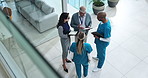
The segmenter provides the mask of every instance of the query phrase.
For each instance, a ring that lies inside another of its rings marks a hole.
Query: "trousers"
[[[104,43],[106,44],[101,43],[103,44],[98,44],[96,45],[97,53],[97,58],[99,59],[98,63],[97,68],[102,68],[103,65],[105,60],[106,52],[106,47],[110,44],[108,43]]]
[[[85,78],[88,74],[88,64],[77,64],[75,62],[76,71],[78,78],[81,78],[81,65],[83,66],[83,74]]]

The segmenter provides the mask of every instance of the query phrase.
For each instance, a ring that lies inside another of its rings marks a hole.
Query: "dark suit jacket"
[[[71,20],[71,24],[70,24],[73,29],[74,27],[74,31],[78,31],[79,30],[78,27],[79,23],[80,25],[79,20],[79,14],[78,16],[79,12],[78,12],[74,14],[73,15]],[[91,26],[92,23],[90,15],[87,13],[86,12],[85,24],[86,28],[89,26]]]

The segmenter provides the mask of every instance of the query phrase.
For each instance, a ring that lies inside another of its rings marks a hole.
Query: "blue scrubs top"
[[[104,23],[100,23],[98,26],[97,32],[104,36],[104,38],[108,38],[111,37],[111,27],[109,19],[108,22]],[[100,39],[95,39],[95,44],[99,44],[98,45],[101,43],[104,43],[105,44],[109,42],[105,42],[98,40]]]
[[[70,47],[70,51],[74,53],[73,60],[76,64],[88,64],[88,58],[87,53],[91,53],[92,52],[92,48],[90,44],[88,43],[84,43],[84,45],[83,43],[84,47],[82,51],[82,54],[78,54],[77,51],[77,47],[76,49],[77,43],[75,42],[74,41]]]

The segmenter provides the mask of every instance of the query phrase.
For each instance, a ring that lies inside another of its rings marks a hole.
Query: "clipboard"
[[[76,36],[77,31],[72,31],[68,34],[71,36]]]
[[[91,32],[91,34],[96,35],[96,36],[104,38],[103,35],[99,34],[101,33],[95,32]]]

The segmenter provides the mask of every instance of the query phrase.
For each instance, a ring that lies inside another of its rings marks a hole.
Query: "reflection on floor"
[[[96,65],[97,62],[92,59],[90,63],[89,69],[89,73],[88,78],[148,78],[148,50],[147,46],[148,42],[148,35],[147,37],[148,31],[148,24],[147,20],[148,16],[148,3],[144,0],[120,0],[116,8],[110,8],[107,6],[105,10],[112,24],[112,39],[110,44],[107,49],[107,54],[105,63],[101,72],[99,72],[93,73],[92,70]],[[75,68],[73,63],[67,65],[70,72],[69,73],[65,73],[62,68],[62,64],[61,55],[62,54],[61,49],[61,45],[58,37],[55,38],[37,47],[44,55],[47,59],[53,66],[56,70],[62,74],[64,78],[71,78],[75,77]],[[88,37],[88,43],[92,44],[93,49],[93,53],[92,51],[91,56],[96,56],[96,51],[93,37],[89,32]],[[91,14],[93,21],[93,29],[89,31],[95,31],[98,23],[94,14]]]
[[[96,65],[97,63],[98,62],[92,59],[90,63],[89,69],[89,73],[88,78],[148,78],[148,50],[147,46],[148,42],[148,35],[147,37],[148,31],[148,24],[147,20],[148,16],[148,0],[120,0],[116,8],[110,8],[107,6],[105,10],[112,24],[112,39],[110,44],[107,49],[107,54],[105,63],[101,72],[92,72],[92,70]],[[64,78],[73,78],[76,76],[75,72],[75,68],[73,63],[69,64],[67,64],[68,70],[69,68],[69,73],[65,73],[62,68],[61,46],[60,42],[59,37],[56,37],[47,42],[40,45],[39,44],[41,43],[35,43],[39,41],[43,41],[45,40],[41,38],[47,39],[50,35],[47,34],[51,32],[45,32],[45,33],[41,35],[28,23],[27,23],[25,19],[24,18],[23,20],[21,15],[17,14],[16,10],[15,8],[13,14],[17,16],[16,17],[12,19],[19,24],[22,24],[26,26],[22,27],[22,25],[18,25],[21,30],[26,34],[32,34],[30,35],[26,35],[32,40],[37,39],[34,41],[32,41],[34,45],[38,46],[37,47],[44,56],[63,77]],[[88,36],[88,43],[92,44],[93,49],[93,53],[92,51],[91,56],[96,56],[96,51],[93,36],[89,33]],[[95,15],[91,14],[93,22],[92,28],[93,26],[93,28],[90,32],[95,31],[97,27],[98,23],[98,22]],[[69,12],[71,16],[77,10],[70,9],[73,7],[69,6],[68,7],[68,12]],[[57,29],[55,29],[53,33],[57,33]],[[12,3],[10,6],[14,8],[15,7]],[[74,37],[71,37],[72,41],[74,41]],[[34,37],[30,36],[34,34]]]

